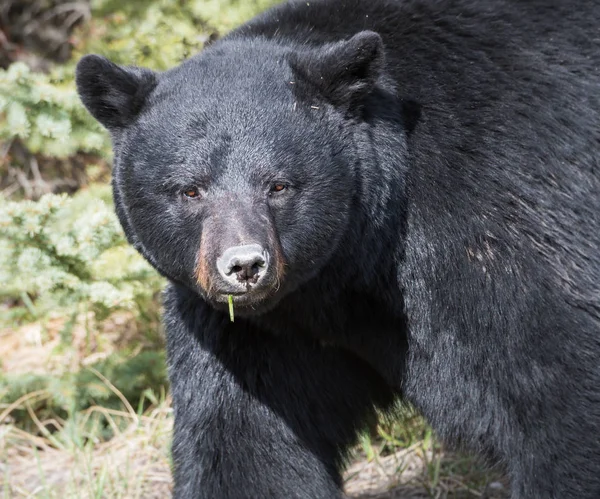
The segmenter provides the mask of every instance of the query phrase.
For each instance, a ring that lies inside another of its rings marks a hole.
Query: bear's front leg
[[[172,286],[166,293],[166,321],[170,375],[175,417],[173,453],[176,498],[342,498],[340,471],[345,452],[355,441],[357,432],[374,413],[375,406],[385,407],[392,403],[393,395],[383,382],[366,364],[344,351],[324,347],[308,339],[266,334],[239,318],[232,324],[226,315],[215,311],[188,291]]]

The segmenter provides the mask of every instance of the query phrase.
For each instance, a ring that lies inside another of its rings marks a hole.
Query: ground
[[[3,485],[4,497],[76,497],[165,498],[170,494],[171,486],[168,457],[166,452],[171,428],[170,410],[165,406],[144,418],[112,441],[95,447],[93,451],[86,450],[78,451],[54,448],[46,439],[20,435],[15,431],[8,439],[5,430],[2,439],[3,463],[0,467],[0,475],[9,479]],[[427,456],[421,444],[370,461],[359,451],[346,473],[346,492],[351,499],[391,499],[466,498],[508,499],[508,490],[504,481],[489,476],[490,481],[482,488],[478,471],[466,470],[464,475],[452,474],[437,467],[439,475],[432,475],[431,453]],[[445,453],[435,458],[441,460],[442,467],[453,466],[465,458]],[[40,450],[33,450],[36,443]]]
[[[4,498],[133,498],[156,499],[168,497],[171,487],[169,446],[172,428],[172,412],[168,395],[142,411],[134,407],[123,397],[122,407],[117,410],[98,405],[77,413],[69,422],[57,417],[42,419],[33,410],[35,403],[49,395],[43,390],[26,394],[10,405],[0,400],[0,492]],[[506,483],[498,471],[487,469],[472,457],[445,451],[420,417],[408,409],[402,411],[398,420],[382,423],[369,435],[363,436],[345,475],[347,495],[353,499],[388,499],[467,498],[502,499],[509,497]],[[19,328],[0,330],[0,355],[3,373],[33,372],[42,373],[45,369],[54,370],[67,361],[56,354],[62,320],[56,317],[43,327],[34,323]],[[102,335],[116,345],[126,336],[129,343],[135,332],[127,314],[115,314],[105,323]],[[102,438],[99,433],[90,432],[87,422],[98,415],[114,431],[111,439]],[[30,417],[31,426],[27,432],[15,423],[16,410]],[[84,331],[77,329],[73,333],[73,346],[82,348],[87,339]],[[104,353],[95,353],[78,361],[85,365]],[[109,379],[99,379],[110,390],[118,392]]]

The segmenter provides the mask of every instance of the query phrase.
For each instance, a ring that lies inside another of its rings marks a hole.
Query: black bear
[[[398,399],[410,401],[448,443],[468,448],[507,468],[514,498],[600,498],[600,0],[329,0],[287,2],[266,12],[172,70],[161,73],[134,67],[120,67],[95,54],[84,57],[77,67],[77,86],[85,107],[111,132],[114,148],[114,197],[118,214],[130,242],[170,281],[165,297],[169,368],[175,414],[173,453],[176,498],[342,498],[341,469],[356,435],[377,412],[392,410]]]

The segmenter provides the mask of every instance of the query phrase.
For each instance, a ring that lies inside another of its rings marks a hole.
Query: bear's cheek
[[[286,273],[288,278],[297,281],[306,281],[318,273],[327,263],[338,247],[340,241],[348,228],[349,211],[347,202],[335,203],[331,198],[317,199],[299,204],[289,224],[283,224],[279,233],[282,250],[286,263]]]
[[[180,204],[174,201],[172,196],[166,194],[154,186],[145,184],[131,175],[118,189],[126,220],[130,225],[129,230],[141,244],[139,249],[149,262],[162,273],[173,279],[188,282],[193,279],[193,273],[196,256],[196,249],[199,244],[202,225],[202,219],[195,213],[181,209]]]

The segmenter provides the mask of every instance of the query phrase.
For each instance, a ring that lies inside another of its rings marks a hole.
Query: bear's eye
[[[188,187],[183,191],[183,195],[187,198],[198,198],[200,195],[199,191],[197,187]]]
[[[283,192],[284,191],[287,189],[287,185],[281,182],[275,182],[271,187],[270,193],[274,193],[274,194]]]

